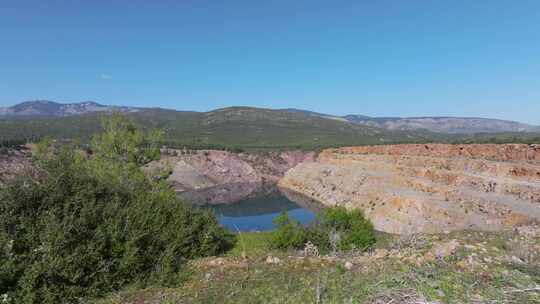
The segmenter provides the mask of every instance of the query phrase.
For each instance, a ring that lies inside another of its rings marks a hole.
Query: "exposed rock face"
[[[12,178],[20,174],[27,174],[30,176],[37,176],[37,170],[31,163],[26,153],[18,151],[10,151],[9,155],[0,155],[0,185],[6,182]]]
[[[276,184],[286,171],[300,163],[314,161],[314,152],[289,151],[280,153],[276,152],[250,154],[252,153],[235,153],[213,150],[205,150],[193,152],[188,152],[177,150],[167,150],[159,162],[152,163],[150,167],[167,167],[173,170],[168,179],[173,185],[179,195],[195,203],[220,203],[233,202],[250,196],[267,186]]]
[[[289,170],[278,186],[301,193],[328,205],[342,205],[352,208],[361,208],[374,223],[376,229],[387,232],[404,234],[422,232],[433,233],[463,229],[495,230],[540,219],[540,146],[518,145],[453,145],[432,144],[428,145],[399,145],[355,147],[325,150],[319,156],[317,162],[301,164]]]

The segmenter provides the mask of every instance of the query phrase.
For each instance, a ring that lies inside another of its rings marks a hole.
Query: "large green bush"
[[[151,284],[166,286],[179,284],[185,275],[183,267],[187,259],[217,254],[231,247],[234,240],[232,235],[219,226],[214,215],[191,207],[177,200],[174,193],[165,182],[149,179],[140,169],[140,165],[158,156],[156,141],[147,137],[121,116],[113,116],[104,134],[94,138],[93,155],[88,156],[71,147],[54,148],[43,144],[38,151],[36,163],[41,173],[38,178],[20,176],[0,189],[0,296],[8,297],[12,303],[73,303],[78,299],[99,296],[129,284],[143,287]]]
[[[362,211],[357,209],[348,211],[345,207],[331,207],[323,210],[319,213],[315,222],[305,228],[297,221],[288,217],[286,213],[282,214],[274,220],[277,227],[272,233],[270,241],[273,248],[280,249],[302,249],[308,241],[312,243],[323,253],[332,251],[365,250],[374,244],[376,240],[372,223],[364,215]]]

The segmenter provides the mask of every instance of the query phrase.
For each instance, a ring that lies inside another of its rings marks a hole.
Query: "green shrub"
[[[232,235],[220,227],[214,215],[200,210],[196,210],[176,199],[175,194],[166,183],[148,178],[140,169],[140,165],[156,156],[155,148],[147,138],[123,118],[113,116],[115,127],[95,139],[94,154],[90,158],[72,147],[65,146],[58,150],[45,146],[40,147],[36,163],[41,173],[38,178],[20,176],[0,189],[0,295],[5,294],[16,303],[74,303],[82,298],[99,296],[130,284],[142,287],[150,285],[168,286],[179,284],[185,276],[184,265],[187,260],[197,257],[217,254],[232,247],[234,240]],[[110,148],[106,142],[116,146]]]
[[[336,249],[341,250],[347,250],[354,249],[365,250],[375,243],[375,238],[373,226],[370,220],[365,217],[362,211],[358,209],[348,210],[344,207],[339,207],[325,208],[318,217],[319,225],[324,228],[322,230],[335,234],[339,241]]]
[[[376,240],[372,223],[365,218],[361,210],[353,210],[349,211],[343,207],[331,207],[323,210],[318,216],[316,221],[308,227],[304,227],[294,219],[290,219],[285,212],[276,219],[275,223],[277,227],[272,233],[271,244],[273,248],[282,249],[302,249],[308,241],[312,243],[318,247],[319,251],[323,253],[332,251],[365,250],[374,244]]]
[[[274,223],[277,227],[272,233],[270,242],[272,248],[279,249],[301,248],[306,242],[306,238],[307,234],[303,226],[299,222],[295,220],[290,218],[286,212],[284,212],[274,219]]]

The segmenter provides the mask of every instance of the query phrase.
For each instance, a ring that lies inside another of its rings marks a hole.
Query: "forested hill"
[[[245,107],[231,107],[208,112],[191,112],[157,109],[146,109],[125,114],[145,129],[158,128],[165,132],[166,143],[173,145],[245,147],[282,147],[305,148],[352,145],[409,142],[423,142],[433,137],[424,132],[393,131],[336,120],[282,110],[275,110]],[[0,119],[0,140],[33,139],[47,136],[60,139],[79,139],[86,140],[93,134],[100,130],[100,117],[105,113],[88,113],[88,114],[60,117],[15,117]]]
[[[328,118],[303,111],[279,110],[245,107],[231,107],[208,112],[181,111],[161,109],[138,109],[134,111],[123,111],[140,126],[147,129],[156,128],[162,129],[165,133],[164,144],[180,147],[185,146],[196,148],[271,148],[294,148],[309,149],[340,146],[388,144],[392,143],[461,142],[513,142],[540,143],[540,134],[520,132],[506,133],[483,133],[466,135],[437,133],[424,130],[390,130],[375,126],[353,123],[345,120]],[[100,118],[111,111],[94,111],[83,114],[63,116],[13,116],[0,118],[0,142],[13,141],[30,141],[45,137],[60,139],[79,139],[85,142],[94,134],[100,130]]]

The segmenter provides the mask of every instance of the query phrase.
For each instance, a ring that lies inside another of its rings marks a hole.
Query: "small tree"
[[[188,259],[217,254],[231,247],[234,237],[222,228],[212,214],[194,209],[177,199],[173,190],[163,181],[149,179],[140,169],[140,165],[158,156],[154,137],[139,131],[124,116],[114,115],[104,121],[104,132],[93,139],[93,153],[90,157],[71,146],[53,147],[43,144],[35,162],[41,171],[38,178],[20,176],[0,189],[0,291],[0,295],[5,294],[17,303],[73,303],[84,297],[95,297],[130,284],[145,286],[152,284],[166,286],[179,284],[184,276],[183,266]]]
[[[295,220],[290,218],[286,212],[282,212],[279,216],[274,219],[274,223],[276,227],[271,236],[271,247],[278,249],[282,249],[301,248],[306,242],[306,234],[303,227],[299,222]]]
[[[140,130],[125,116],[120,113],[114,113],[110,116],[105,116],[102,120],[102,127],[104,132],[95,136],[92,141],[92,149],[98,157],[110,160],[116,161],[133,163],[139,165],[143,165],[151,161],[159,158],[160,154],[159,145],[164,134],[158,130],[152,130],[149,134],[145,134]]]

